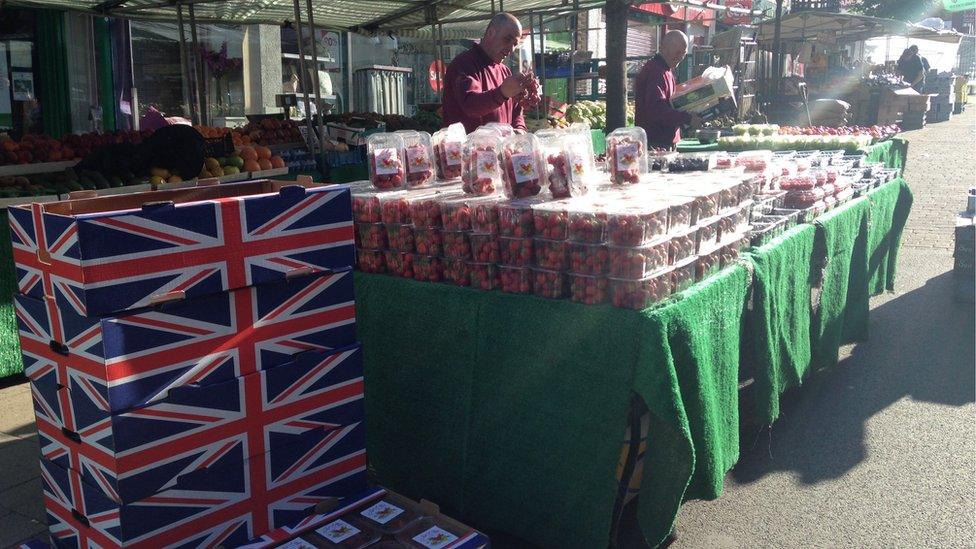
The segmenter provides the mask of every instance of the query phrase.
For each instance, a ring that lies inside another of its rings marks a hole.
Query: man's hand
[[[504,80],[500,87],[502,94],[507,98],[511,98],[519,95],[523,93],[525,89],[524,80],[521,75],[511,75]]]
[[[688,125],[692,128],[697,128],[701,127],[703,121],[701,117],[697,114],[691,114],[691,119]]]

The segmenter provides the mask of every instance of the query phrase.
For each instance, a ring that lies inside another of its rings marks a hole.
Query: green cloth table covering
[[[866,150],[868,160],[882,162],[886,167],[899,169],[903,171],[907,157],[908,140],[896,137],[869,146]],[[708,152],[720,150],[719,143],[701,144],[695,139],[685,139],[678,143],[677,148],[678,152]]]
[[[885,291],[893,291],[897,264],[897,258],[903,232],[913,201],[913,195],[909,186],[902,178],[870,191],[867,195],[870,205],[868,233],[868,261],[869,291],[871,295],[877,295]]]
[[[812,360],[815,367],[831,366],[837,362],[839,347],[845,343],[862,340],[867,336],[869,301],[867,266],[867,231],[870,203],[866,197],[859,197],[823,215],[815,221],[815,258],[823,265],[820,280],[819,306],[814,315],[812,330]]]
[[[750,328],[745,334],[754,368],[756,399],[754,415],[764,423],[771,424],[779,415],[779,395],[790,388],[800,385],[809,370],[811,359],[811,286],[813,276],[815,228],[808,224],[801,224],[765,245],[752,250],[747,257],[753,267],[753,307],[749,314],[748,324]]]
[[[16,271],[13,264],[12,249],[9,231],[9,226],[6,209],[0,209],[0,379],[23,372],[23,367],[13,297],[17,289]]]
[[[746,268],[736,266],[685,292],[665,307],[642,312],[451,287],[362,273],[356,274],[358,331],[364,346],[368,434],[367,443],[371,464],[383,483],[414,496],[427,498],[480,527],[505,531],[546,547],[603,547],[608,542],[618,485],[615,473],[632,392],[643,397],[651,411],[653,440],[648,446],[640,510],[641,524],[648,539],[658,542],[670,532],[682,500],[692,497],[715,498],[722,492],[722,478],[738,457],[738,412],[737,389],[740,324],[748,283]]]

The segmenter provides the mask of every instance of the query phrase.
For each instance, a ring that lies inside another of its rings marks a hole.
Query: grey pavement
[[[769,432],[743,433],[740,462],[727,478],[724,496],[715,501],[686,503],[679,516],[676,548],[849,547],[867,548],[974,547],[976,496],[976,424],[973,305],[953,303],[951,285],[953,216],[965,206],[965,190],[976,183],[976,107],[950,121],[905,134],[911,141],[905,177],[916,195],[899,262],[896,292],[873,298],[869,341],[845,348],[840,365],[813,375],[802,387],[785,395],[782,416]],[[27,383],[0,385],[0,548],[46,534],[33,412]]]

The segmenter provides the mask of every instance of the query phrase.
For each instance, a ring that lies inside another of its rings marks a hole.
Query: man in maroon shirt
[[[524,131],[526,127],[520,99],[528,83],[526,76],[513,74],[503,62],[521,42],[522,29],[518,19],[507,13],[498,13],[491,19],[480,42],[455,58],[446,69],[443,97],[443,123],[445,127],[453,123],[461,122],[469,133],[487,122],[499,122],[512,125],[515,129]]]
[[[635,116],[636,125],[642,127],[647,134],[649,145],[657,148],[673,149],[680,139],[680,125],[700,126],[701,121],[699,116],[675,110],[670,103],[675,87],[675,79],[672,69],[680,63],[687,53],[688,47],[688,37],[681,31],[671,30],[664,35],[659,52],[643,66],[636,79],[635,88],[636,97]]]

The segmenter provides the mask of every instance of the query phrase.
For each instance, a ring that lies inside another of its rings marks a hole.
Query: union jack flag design
[[[92,428],[114,431],[116,440],[124,439],[128,447],[122,451],[93,443],[42,416],[36,417],[43,458],[64,467],[76,470],[88,484],[101,490],[105,498],[121,503],[141,500],[163,490],[203,484],[221,465],[239,467],[244,460],[275,449],[266,459],[276,473],[271,488],[287,482],[323,453],[335,452],[339,447],[345,454],[361,450],[366,442],[348,426],[360,424],[364,418],[361,350],[356,346],[336,353],[305,353],[293,364],[249,375],[230,387],[212,386],[191,388],[172,398],[147,407],[109,416]]]
[[[304,509],[295,511],[303,516],[309,515],[317,502],[325,498],[340,498],[365,490],[366,484],[364,438],[364,425],[360,422],[319,436],[331,441],[297,471],[275,465],[273,455],[281,450],[295,454],[302,452],[291,447],[277,448],[235,464],[228,457],[215,464],[213,470],[197,476],[182,486],[176,486],[135,502],[123,503],[107,498],[101,488],[91,484],[76,470],[49,459],[41,461],[43,487],[51,534],[60,547],[192,547],[237,546],[261,532],[286,526],[281,520],[295,518],[296,514],[274,515],[268,509],[280,508],[282,500],[291,500],[308,485],[319,486],[319,500],[309,499]]]
[[[55,289],[54,299],[38,300],[18,294],[15,305],[26,375],[32,380],[36,413],[90,439],[87,429],[100,423],[106,414],[159,401],[181,386],[201,386],[212,385],[291,362],[296,355],[311,350],[327,351],[348,346],[355,341],[355,316],[351,270],[331,274],[311,275],[167,304],[114,317],[92,318],[81,316],[71,300]],[[99,443],[111,447],[111,440]]]
[[[194,190],[192,203],[154,202],[140,206],[142,200],[164,201],[171,194],[133,195],[123,200],[117,197],[61,203],[18,206],[7,209],[20,293],[40,299],[53,295],[53,287],[72,300],[82,316],[97,316],[146,306],[161,298],[199,296],[284,279],[288,274],[328,272],[353,265],[354,253],[350,197],[347,186],[303,187],[294,184],[279,188],[267,181]]]

